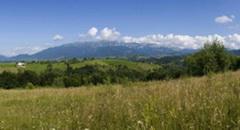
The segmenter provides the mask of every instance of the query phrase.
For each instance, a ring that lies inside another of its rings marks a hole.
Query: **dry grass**
[[[16,129],[84,129],[96,130],[105,129],[119,130],[134,129],[184,129],[182,130],[191,129],[197,130],[210,129],[240,129],[240,72],[234,72],[199,78],[191,78],[169,81],[143,83],[138,83],[127,85],[99,86],[100,87],[86,87],[67,89],[56,89],[52,88],[28,90],[0,90],[0,129],[7,129],[11,130]]]

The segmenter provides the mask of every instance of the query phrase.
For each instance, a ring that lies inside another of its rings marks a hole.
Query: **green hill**
[[[147,70],[160,67],[158,65],[145,63],[137,62],[132,62],[127,60],[121,59],[97,59],[95,60],[89,60],[79,61],[75,63],[70,63],[70,64],[73,68],[77,68],[82,67],[86,65],[96,65],[94,64],[100,65],[111,66],[124,65],[132,69],[141,70]],[[34,63],[27,63],[26,68],[24,69],[34,71],[38,73],[43,72],[47,67],[48,63],[42,62],[44,63],[38,62]],[[18,70],[17,66],[16,68],[16,63],[0,63],[0,72],[7,71],[13,72],[17,72]],[[52,62],[53,68],[64,70],[66,69],[66,66],[64,62]]]

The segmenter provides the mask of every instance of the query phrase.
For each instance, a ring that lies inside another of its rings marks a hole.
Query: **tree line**
[[[66,63],[67,68],[63,72],[63,70],[53,68],[51,63],[49,63],[46,70],[38,75],[36,72],[30,70],[20,71],[18,73],[14,73],[5,71],[0,74],[0,87],[2,88],[9,89],[13,88],[30,87],[39,86],[43,87],[48,86],[59,86],[72,87],[86,85],[110,84],[117,83],[124,83],[129,82],[140,81],[144,80],[145,75],[145,71],[131,69],[128,67],[123,65],[111,66],[97,65],[99,64],[93,65],[87,65],[83,67],[77,68],[72,68],[69,63]]]
[[[236,56],[231,55],[224,47],[223,43],[219,41],[215,40],[211,43],[206,43],[202,49],[195,53],[184,58],[182,62],[169,62],[160,65],[162,66],[156,69],[147,71],[143,70],[138,70],[130,68],[124,65],[109,66],[99,65],[87,65],[83,67],[77,68],[71,67],[70,63],[66,61],[66,70],[54,69],[50,61],[45,71],[39,74],[33,71],[27,70],[16,73],[9,72],[5,71],[0,74],[0,88],[10,89],[13,88],[22,88],[26,87],[31,88],[37,86],[41,87],[50,86],[55,86],[74,87],[86,85],[110,84],[142,81],[163,80],[170,79],[174,79],[179,78],[185,76],[202,76],[211,73],[215,73],[224,72],[230,70],[237,70],[240,66],[240,58]]]

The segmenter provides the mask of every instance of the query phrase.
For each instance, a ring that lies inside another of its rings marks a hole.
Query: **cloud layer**
[[[223,36],[216,34],[204,36],[179,35],[173,34],[161,35],[163,34],[155,34],[138,37],[128,36],[121,36],[121,33],[115,28],[110,28],[106,27],[100,30],[95,27],[93,27],[88,30],[87,34],[82,35],[82,36],[86,36],[88,41],[95,40],[116,41],[122,42],[128,44],[132,43],[147,44],[154,44],[165,47],[170,47],[184,49],[198,49],[202,47],[203,47],[204,43],[217,39],[223,42],[225,46],[226,47],[232,49],[240,49],[240,34],[236,33],[231,35]],[[82,40],[85,37],[81,37]]]
[[[47,47],[45,46],[23,46],[21,47],[17,47],[7,51],[5,51],[4,55],[9,56],[15,56],[21,54],[33,54],[48,48],[48,45]]]
[[[149,44],[147,43],[156,44],[160,46],[169,47],[171,47],[185,49],[189,48],[190,49],[198,49],[202,47],[203,47],[204,43],[217,39],[223,42],[225,46],[226,47],[232,49],[240,49],[240,34],[236,34],[225,36],[217,35],[217,34],[205,36],[198,36],[182,35],[178,35],[170,34],[166,35],[156,34],[152,34],[154,35],[149,35],[141,37],[134,37],[128,36],[122,37],[122,41],[126,43],[142,43]]]

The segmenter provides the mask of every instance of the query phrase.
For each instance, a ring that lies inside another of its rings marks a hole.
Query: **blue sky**
[[[72,42],[80,40],[90,28],[95,27],[100,34],[102,29],[107,27],[107,31],[117,32],[121,37],[128,36],[137,40],[136,38],[143,37],[147,35],[160,34],[168,38],[166,35],[172,34],[177,35],[192,36],[205,36],[217,34],[223,37],[231,38],[236,34],[240,33],[240,0],[155,0],[0,0],[0,42],[1,46],[0,50],[0,54],[11,55],[22,53],[31,53],[40,49],[51,46],[55,46],[64,43]],[[235,41],[239,36],[235,35]]]

